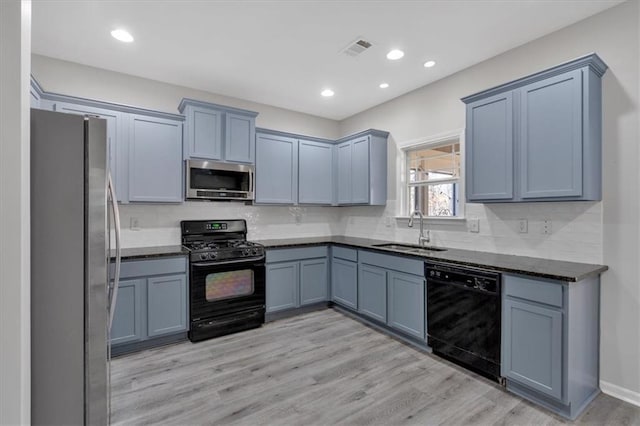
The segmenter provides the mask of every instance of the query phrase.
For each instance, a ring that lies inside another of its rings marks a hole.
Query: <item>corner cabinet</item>
[[[468,202],[519,202],[544,201],[600,200],[602,183],[601,112],[601,78],[607,67],[597,55],[591,54],[535,74],[462,99],[466,104],[466,176],[467,198]]]
[[[253,164],[255,160],[255,118],[259,113],[186,98],[181,101],[178,109],[185,117],[185,136],[184,159],[205,159],[236,163],[246,163]]]
[[[385,205],[387,196],[387,141],[388,133],[374,130],[365,132],[337,141],[335,159],[337,180],[336,185],[337,205]]]
[[[586,406],[599,392],[599,277],[593,277],[570,283],[504,274],[503,279],[502,313],[501,374],[506,380],[506,386],[508,390],[574,420]]]
[[[185,256],[122,261],[121,274],[110,337],[113,355],[128,353],[174,341],[185,340],[188,327],[188,291],[187,260]],[[113,261],[110,266],[112,276],[114,267]]]

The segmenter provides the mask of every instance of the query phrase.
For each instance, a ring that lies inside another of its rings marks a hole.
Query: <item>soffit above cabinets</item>
[[[283,1],[181,1],[165,2],[131,1],[51,1],[33,1],[32,46],[34,53],[124,73],[335,119],[343,119],[618,4],[620,0],[499,1],[321,1],[305,2]],[[372,46],[354,57],[341,53],[356,37],[370,42]],[[127,29],[135,40],[131,43],[117,42],[109,33],[116,28]],[[397,48],[406,52],[402,60],[390,61],[385,58],[388,51]],[[328,99],[319,95],[327,87],[336,93]],[[435,59],[436,67],[424,68],[423,62]],[[384,82],[390,84],[385,90],[378,87]]]

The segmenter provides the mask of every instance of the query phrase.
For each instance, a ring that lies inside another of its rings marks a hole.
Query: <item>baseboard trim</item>
[[[606,394],[616,398],[640,407],[640,392],[636,392],[611,383],[600,380],[600,385],[601,391]]]

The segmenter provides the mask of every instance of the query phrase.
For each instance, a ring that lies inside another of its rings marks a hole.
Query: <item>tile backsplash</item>
[[[217,202],[189,202],[179,205],[120,205],[123,247],[135,247],[180,244],[179,221],[190,219],[228,219],[243,218],[247,220],[249,240],[292,237],[342,235],[373,238],[416,243],[419,231],[418,220],[412,228],[408,228],[406,219],[395,219],[396,200],[389,200],[386,207],[307,207],[249,206],[241,203]],[[466,221],[425,221],[425,228],[430,230],[432,245],[483,251],[593,263],[602,263],[602,202],[555,202],[550,203],[494,204],[467,204],[465,214],[468,219],[477,219],[479,224],[478,233],[470,232]],[[519,219],[527,219],[528,233],[519,233]],[[543,234],[542,229],[544,220],[551,220],[550,234]],[[132,219],[138,219],[139,230],[131,230]]]

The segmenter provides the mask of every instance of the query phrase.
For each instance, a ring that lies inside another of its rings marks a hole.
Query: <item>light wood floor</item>
[[[270,323],[258,329],[194,344],[186,342],[115,359],[112,364],[112,421],[116,424],[151,424],[174,425],[228,424],[319,425],[343,424],[356,425],[367,424],[390,425],[405,424],[550,425],[566,423],[563,419],[504,391],[498,385],[434,356],[416,350],[333,310],[325,310]],[[575,423],[597,425],[640,425],[640,408],[601,394]]]

